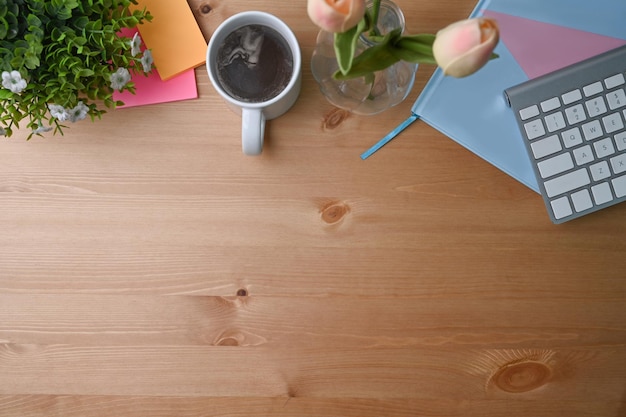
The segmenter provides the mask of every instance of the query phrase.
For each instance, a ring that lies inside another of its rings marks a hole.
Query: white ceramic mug
[[[296,37],[292,30],[280,19],[268,13],[257,11],[247,11],[232,16],[221,23],[212,35],[207,48],[206,65],[210,80],[216,90],[229,105],[231,109],[242,116],[242,150],[245,155],[258,155],[262,152],[265,128],[265,121],[281,116],[293,106],[299,96],[301,85],[301,54],[299,45]],[[293,62],[291,78],[285,88],[276,96],[268,100],[260,102],[249,102],[238,100],[227,93],[220,83],[217,72],[217,58],[220,47],[229,34],[240,28],[249,25],[263,25],[275,30],[286,42],[291,52]]]

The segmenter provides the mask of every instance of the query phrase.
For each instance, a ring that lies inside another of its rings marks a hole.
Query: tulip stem
[[[382,0],[373,0],[370,27],[370,36],[376,36],[380,34],[378,30],[378,19],[380,11],[380,1]]]

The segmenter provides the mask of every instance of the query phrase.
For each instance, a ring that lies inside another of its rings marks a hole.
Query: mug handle
[[[265,122],[265,117],[261,109],[256,109],[242,108],[242,149],[244,154],[249,155],[260,155],[262,152],[264,138]]]

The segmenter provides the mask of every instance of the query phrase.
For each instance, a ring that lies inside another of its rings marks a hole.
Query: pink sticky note
[[[142,74],[132,74],[132,81],[135,85],[135,94],[125,91],[121,92],[115,91],[113,95],[114,100],[124,101],[124,105],[118,108],[129,107],[153,104],[198,98],[198,94],[195,73],[194,69],[188,70],[166,81],[162,81],[157,69],[153,69],[147,77]],[[123,29],[119,35],[132,39],[138,29]],[[142,52],[146,47],[142,47]]]
[[[127,91],[119,92],[114,92],[113,96],[114,100],[121,100],[125,104],[119,108],[153,104],[198,98],[195,70],[191,69],[166,81],[162,81],[157,71],[153,70],[151,74],[147,77],[140,74],[134,74],[132,80],[135,84],[136,95]]]

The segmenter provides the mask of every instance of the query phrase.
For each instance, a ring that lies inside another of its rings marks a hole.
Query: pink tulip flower
[[[307,9],[308,14],[313,23],[314,23],[322,29],[328,32],[339,33],[343,32],[357,25],[363,17],[365,13],[365,0],[308,0]]]
[[[475,72],[488,62],[499,40],[499,29],[495,20],[487,18],[474,18],[453,23],[437,33],[433,46],[433,53],[437,64],[443,69],[444,74],[456,77],[465,77]]]

